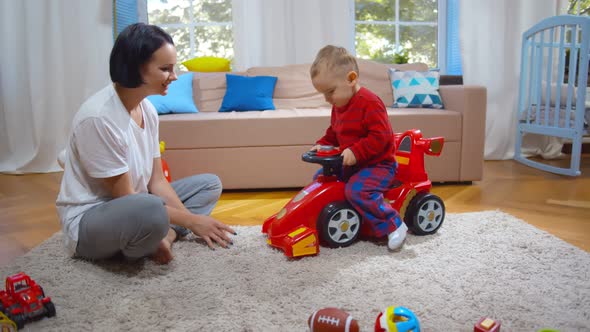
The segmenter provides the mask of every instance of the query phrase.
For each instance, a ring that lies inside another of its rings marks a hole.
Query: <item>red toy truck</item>
[[[27,321],[42,318],[43,316],[52,317],[56,314],[55,306],[52,302],[50,297],[45,296],[43,289],[25,273],[21,272],[6,278],[5,290],[0,290],[0,310],[10,319],[16,324],[18,329],[22,329]]]

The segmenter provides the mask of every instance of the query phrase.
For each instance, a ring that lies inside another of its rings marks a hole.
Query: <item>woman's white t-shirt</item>
[[[65,161],[65,168],[56,204],[64,235],[66,248],[70,254],[74,256],[78,238],[79,222],[86,211],[95,206],[111,200],[110,193],[105,190],[101,179],[116,176],[128,172],[133,191],[147,193],[153,166],[153,159],[160,157],[158,134],[158,118],[156,110],[148,100],[144,99],[140,104],[143,117],[143,129],[131,118],[112,85],[108,85],[87,100],[80,108],[74,118]]]

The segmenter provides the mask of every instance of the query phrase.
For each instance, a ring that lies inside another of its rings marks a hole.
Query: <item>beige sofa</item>
[[[194,100],[199,110],[198,114],[170,114],[160,116],[160,139],[166,142],[166,150],[162,157],[168,162],[173,180],[195,174],[207,172],[217,174],[221,179],[225,189],[274,188],[302,187],[309,183],[318,165],[306,163],[301,160],[301,154],[308,150],[317,139],[323,135],[330,121],[330,107],[312,86],[309,76],[309,64],[277,67],[255,67],[238,74],[250,76],[269,75],[278,77],[273,97],[276,110],[218,113],[225,91],[225,73],[196,74],[193,83]],[[439,91],[446,109],[387,109],[394,132],[400,132],[414,128],[421,129],[425,137],[442,136],[446,139],[441,157],[426,156],[426,168],[431,179],[436,182],[474,181],[482,178],[486,104],[486,88],[479,86],[450,85],[441,87]],[[393,105],[393,94],[389,81],[387,65],[359,59],[360,83],[381,97],[386,105]],[[424,64],[391,65],[401,70],[428,70]]]

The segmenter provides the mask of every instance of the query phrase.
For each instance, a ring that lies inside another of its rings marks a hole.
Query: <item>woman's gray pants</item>
[[[108,258],[120,253],[129,258],[134,259],[146,256],[154,253],[162,239],[167,235],[170,226],[168,214],[163,201],[160,197],[150,194],[133,194],[112,200],[94,207],[85,212],[80,221],[78,243],[75,255],[90,259],[99,259]],[[222,189],[221,182],[217,176],[212,174],[199,174],[170,183],[186,208],[194,214],[209,215],[219,199]],[[175,226],[177,233],[189,233],[184,228]]]

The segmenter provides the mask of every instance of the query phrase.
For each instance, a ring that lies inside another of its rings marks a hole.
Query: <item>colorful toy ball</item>
[[[375,332],[420,332],[420,327],[418,319],[412,311],[402,306],[394,307],[396,306],[390,306],[378,314],[375,324]]]
[[[312,332],[359,332],[359,326],[357,321],[348,313],[338,308],[329,307],[317,310],[312,313],[308,319],[309,331]]]

